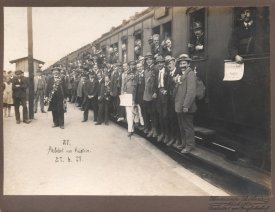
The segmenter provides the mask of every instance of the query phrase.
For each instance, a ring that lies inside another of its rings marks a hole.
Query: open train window
[[[137,60],[142,53],[142,31],[140,30],[138,30],[134,32],[134,59]]]
[[[205,8],[199,9],[192,8],[189,12],[189,36],[188,49],[190,57],[194,60],[201,59],[205,59],[206,57],[206,36],[207,32],[206,21],[206,10]]]
[[[152,28],[152,34],[160,34],[160,26],[155,26],[157,27]]]
[[[239,7],[234,9],[234,24],[231,37],[228,45],[230,56],[233,60],[236,55],[246,58],[251,57],[260,57],[266,54],[269,54],[269,7]]]
[[[117,62],[118,62],[118,43],[113,43],[115,44],[111,44],[109,50],[109,63],[113,64]]]
[[[121,59],[122,57],[122,62],[125,63],[127,63],[127,59],[128,47],[128,41],[127,37],[123,37],[121,38],[122,44],[121,48],[122,50],[122,55]]]

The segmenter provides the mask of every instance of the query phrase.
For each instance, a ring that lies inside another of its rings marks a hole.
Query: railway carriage
[[[85,53],[99,50],[105,54],[108,61],[112,63],[112,52],[117,50],[116,59],[122,62],[128,62],[132,60],[136,60],[141,56],[152,50],[148,41],[153,34],[159,34],[161,41],[169,38],[172,42],[172,55],[176,58],[182,53],[188,53],[193,57],[192,65],[195,70],[206,86],[206,95],[204,99],[198,101],[198,110],[195,117],[196,133],[197,140],[210,148],[226,152],[231,159],[258,167],[270,171],[270,91],[269,72],[270,68],[269,47],[269,7],[263,7],[251,8],[256,26],[255,43],[256,47],[252,54],[242,55],[244,62],[244,74],[241,80],[233,81],[224,81],[224,66],[226,61],[231,60],[228,51],[228,46],[233,32],[240,22],[240,12],[241,8],[225,7],[151,7],[135,15],[128,20],[124,20],[122,24],[113,28],[98,39],[89,44],[62,58],[59,62],[68,68],[70,64],[77,63],[78,58],[82,57]],[[194,42],[195,37],[194,30],[198,26],[203,31],[201,41],[203,47],[198,51],[193,52],[188,44]]]

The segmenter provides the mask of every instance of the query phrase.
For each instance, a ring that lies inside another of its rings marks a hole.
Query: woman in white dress
[[[6,117],[11,117],[11,105],[13,104],[12,91],[12,80],[9,78],[8,77],[6,82],[4,82],[4,84],[3,99],[4,115]]]

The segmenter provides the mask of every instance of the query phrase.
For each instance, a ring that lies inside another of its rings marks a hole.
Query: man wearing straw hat
[[[177,60],[181,74],[176,77],[175,103],[175,110],[177,114],[179,125],[181,137],[181,144],[184,149],[182,149],[181,153],[188,153],[194,148],[195,144],[194,132],[193,119],[194,113],[196,112],[197,108],[195,101],[196,93],[196,76],[193,70],[191,69],[190,64],[191,58],[186,54],[181,54]]]

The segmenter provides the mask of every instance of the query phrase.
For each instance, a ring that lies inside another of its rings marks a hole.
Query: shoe
[[[117,119],[117,122],[123,121],[124,119],[125,118],[121,117]]]
[[[32,122],[30,120],[26,120],[22,122],[28,124]]]
[[[16,121],[16,124],[20,124],[20,121]]]
[[[176,139],[176,141],[173,145],[174,148],[178,148],[176,147],[180,145],[179,139]]]
[[[168,136],[166,135],[164,139],[163,143],[166,144],[170,141]]]
[[[42,110],[41,113],[46,113],[46,111]]]
[[[87,122],[87,120],[83,120],[80,122]]]
[[[102,124],[98,122],[96,123],[94,124],[96,125],[100,125]]]
[[[153,131],[151,130],[147,135],[146,137],[149,138],[153,136]]]
[[[161,135],[157,136],[157,141],[160,142],[163,140],[164,136],[162,133]],[[153,136],[154,138],[154,135]]]
[[[183,149],[181,151],[182,154],[186,154],[191,152],[194,148],[195,147],[190,146],[192,147],[186,147]]]
[[[59,127],[59,125],[53,125],[52,128]]]
[[[61,129],[64,129],[64,126],[60,126]]]
[[[172,139],[166,143],[167,146],[171,146],[174,142],[174,139]]]
[[[148,134],[149,130],[148,129],[144,129],[143,133],[144,132],[146,134]]]
[[[128,132],[128,135],[127,135],[130,139],[131,137],[134,133],[132,132]]]
[[[144,126],[140,126],[139,125],[138,130],[143,131],[144,130]]]
[[[157,138],[158,136],[158,134],[155,128],[153,131],[153,138]]]
[[[186,145],[181,144],[176,147],[178,150],[182,150],[185,146]]]

